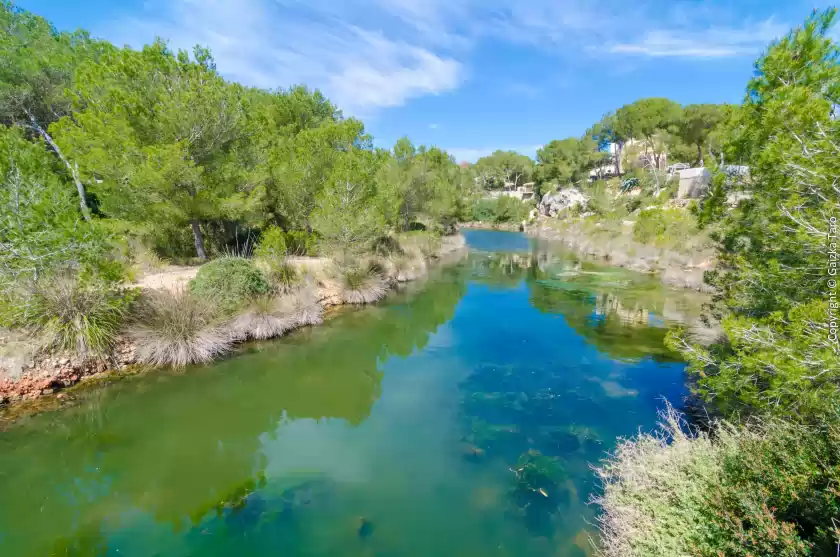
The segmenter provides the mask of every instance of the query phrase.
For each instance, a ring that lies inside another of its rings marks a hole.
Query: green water
[[[300,331],[277,341],[249,347],[229,360],[179,373],[155,372],[77,394],[72,407],[31,417],[0,433],[0,555],[241,556],[578,556],[592,554],[587,540],[596,509],[586,503],[594,481],[589,467],[614,445],[616,436],[652,427],[663,396],[678,404],[684,392],[683,365],[661,345],[668,327],[698,315],[700,300],[685,292],[665,290],[653,279],[575,260],[512,233],[468,231],[471,253],[376,306],[340,312],[321,327]]]

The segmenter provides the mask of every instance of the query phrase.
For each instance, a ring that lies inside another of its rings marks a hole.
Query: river
[[[429,277],[371,307],[340,310],[321,327],[302,330],[276,341],[251,345],[229,360],[180,372],[152,372],[79,392],[69,407],[24,418],[0,434],[0,556],[60,556],[581,556],[594,554],[589,543],[596,509],[586,503],[595,484],[591,466],[615,445],[615,438],[653,427],[664,397],[679,406],[685,391],[684,365],[662,345],[668,329],[699,314],[702,299],[686,291],[667,290],[654,278],[583,261],[513,232],[465,231],[471,251],[459,261],[434,269]]]

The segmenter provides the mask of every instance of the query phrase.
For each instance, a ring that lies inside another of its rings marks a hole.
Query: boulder
[[[679,187],[677,197],[679,199],[699,199],[705,196],[709,188],[711,181],[711,172],[706,168],[692,168],[679,171]]]
[[[546,195],[542,199],[539,207],[540,213],[546,216],[553,217],[567,210],[577,206],[585,206],[589,198],[576,188],[569,187]]]

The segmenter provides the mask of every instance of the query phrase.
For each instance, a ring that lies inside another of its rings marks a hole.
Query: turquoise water
[[[24,419],[0,435],[0,555],[251,556],[577,556],[593,554],[589,541],[596,509],[586,503],[594,485],[590,467],[615,445],[615,437],[653,426],[664,396],[678,405],[684,393],[683,365],[661,344],[668,327],[695,318],[701,301],[686,292],[666,290],[653,279],[581,261],[513,233],[467,231],[471,253],[373,307],[341,311],[321,327],[302,331],[273,342],[250,346],[229,360],[179,373],[156,372],[75,394],[66,408]]]

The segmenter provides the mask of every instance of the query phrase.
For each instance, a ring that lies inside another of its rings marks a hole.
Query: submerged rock
[[[359,518],[358,534],[361,539],[366,539],[372,535],[374,528],[373,522],[363,517]]]

